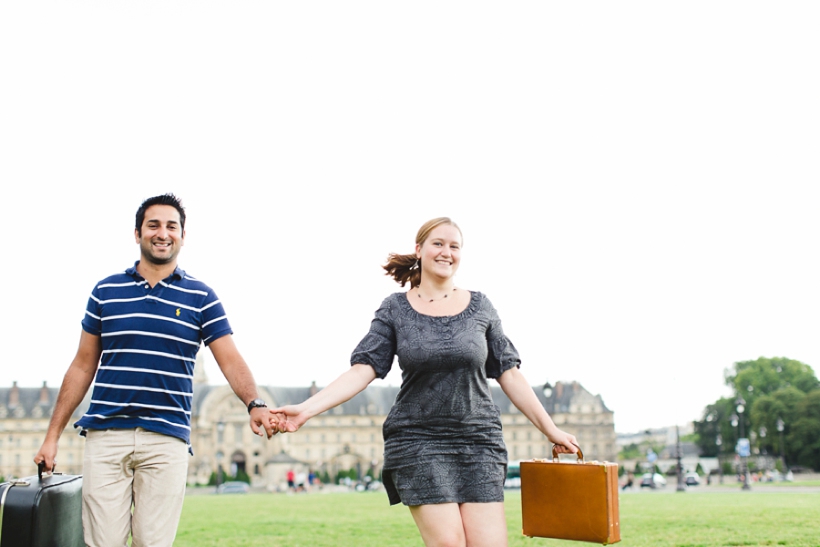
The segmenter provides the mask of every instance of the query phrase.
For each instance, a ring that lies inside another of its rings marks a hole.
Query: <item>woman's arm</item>
[[[574,435],[569,434],[559,429],[541,404],[530,385],[517,367],[506,370],[498,379],[498,383],[509,399],[556,447],[557,451],[563,453],[577,453],[577,441]]]
[[[376,377],[376,373],[372,366],[363,364],[356,364],[323,389],[299,405],[288,405],[270,410],[273,425],[278,428],[279,432],[295,432],[309,419],[350,399],[365,389]]]

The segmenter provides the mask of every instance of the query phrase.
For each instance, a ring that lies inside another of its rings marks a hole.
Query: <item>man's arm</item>
[[[231,335],[225,335],[213,341],[209,346],[216,361],[235,394],[241,399],[246,406],[254,399],[258,397],[257,387],[251,371],[240,354]],[[253,408],[250,413],[250,426],[255,434],[260,435],[262,428],[269,438],[276,434],[270,423],[270,412],[265,408]]]
[[[101,338],[82,330],[77,353],[64,377],[44,441],[34,458],[35,463],[45,462],[45,471],[51,472],[54,467],[59,439],[73,413],[79,405],[87,392],[94,378],[102,351]]]

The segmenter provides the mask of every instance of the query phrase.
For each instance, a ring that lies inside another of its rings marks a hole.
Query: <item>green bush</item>
[[[227,480],[244,482],[250,484],[250,478],[246,471],[240,470],[238,470],[236,475],[227,479]]]

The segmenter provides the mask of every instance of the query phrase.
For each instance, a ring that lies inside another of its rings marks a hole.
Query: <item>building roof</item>
[[[40,387],[18,387],[15,381],[12,387],[0,387],[0,418],[38,418],[50,416],[59,391],[57,387],[48,387],[45,383]],[[584,412],[584,406],[589,407],[589,412],[611,412],[605,405],[600,395],[593,395],[577,382],[558,382],[551,390],[549,397],[545,395],[544,386],[532,386],[537,398],[549,413],[571,413]],[[400,389],[395,386],[371,385],[348,401],[329,411],[333,414],[349,416],[362,415],[384,416],[388,414]],[[273,399],[269,404],[279,406],[302,403],[319,389],[314,385],[307,387],[287,387],[265,386]],[[222,386],[194,383],[192,407],[194,415],[200,414],[203,402],[211,391]],[[491,385],[491,392],[495,403],[503,413],[518,413],[499,385]],[[89,406],[90,390],[72,417],[79,420]]]
[[[589,407],[587,412],[611,412],[604,403],[600,395],[593,395],[577,382],[566,383],[558,382],[548,398],[545,394],[543,386],[532,386],[537,398],[549,413],[571,413],[584,412],[584,406]],[[331,414],[348,416],[361,415],[387,415],[394,404],[399,388],[395,386],[382,386],[372,384],[348,401],[329,411]],[[301,403],[312,395],[318,389],[315,385],[310,387],[284,387],[266,386],[265,388],[272,396],[274,400],[272,404],[279,406]],[[490,389],[494,401],[502,413],[517,413],[518,411],[500,387],[494,384]],[[201,391],[199,398],[195,388],[194,405],[195,411],[207,392],[205,389],[211,386],[199,386]]]
[[[46,386],[45,381],[41,387],[19,387],[15,381],[11,387],[0,387],[0,418],[41,418],[50,416],[60,388]],[[90,392],[75,411],[71,417],[78,419],[82,416],[89,405]]]

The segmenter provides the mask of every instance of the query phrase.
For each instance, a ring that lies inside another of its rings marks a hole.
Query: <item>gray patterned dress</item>
[[[402,385],[383,427],[385,450],[383,479],[391,505],[401,502],[410,506],[429,504],[503,501],[507,454],[502,435],[500,413],[492,400],[488,379],[497,378],[506,370],[520,365],[519,354],[504,334],[496,311],[483,293],[472,292],[468,307],[458,315],[443,317],[423,315],[413,309],[403,291],[387,296],[376,313],[369,331],[351,355],[351,364],[371,365],[379,378],[384,378],[390,370],[396,354],[402,373]]]

